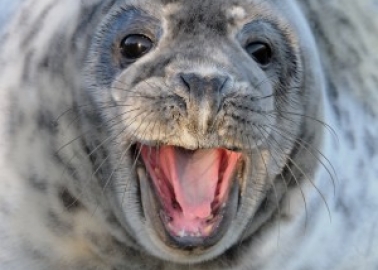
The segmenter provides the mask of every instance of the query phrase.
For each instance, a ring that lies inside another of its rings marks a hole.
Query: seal
[[[86,109],[100,113],[96,118],[107,125],[116,148],[122,148],[117,156],[123,173],[114,172],[114,183],[122,186],[131,185],[142,193],[115,192],[121,196],[115,199],[113,190],[108,196],[117,204],[129,205],[138,200],[143,208],[132,211],[128,208],[121,211],[144,248],[157,257],[182,263],[195,263],[215,258],[231,246],[249,238],[265,224],[277,210],[283,196],[291,186],[298,187],[305,178],[311,178],[316,166],[305,168],[303,160],[316,164],[318,154],[303,153],[302,149],[319,147],[323,127],[303,114],[321,120],[322,103],[312,101],[321,99],[323,83],[314,43],[301,16],[289,16],[297,11],[292,4],[253,3],[242,1],[234,3],[207,1],[194,1],[187,3],[178,1],[164,6],[125,8],[121,19],[112,12],[100,27],[89,53],[90,64],[86,70],[86,79],[93,85],[88,89],[92,102]],[[135,23],[144,22],[135,32]],[[109,149],[111,156],[117,149]],[[113,52],[104,55],[104,51]]]
[[[320,0],[310,0],[300,4],[295,1],[225,0],[171,0],[79,1],[25,0],[20,3],[1,31],[4,42],[0,47],[0,61],[5,67],[0,73],[2,94],[0,123],[2,140],[9,143],[0,146],[0,174],[3,180],[0,190],[0,269],[163,269],[205,269],[291,269],[374,269],[378,264],[377,219],[377,171],[371,166],[377,158],[377,112],[372,105],[377,96],[373,90],[376,73],[366,76],[364,67],[375,61],[372,53],[365,56],[361,49],[372,43],[364,34],[363,3],[329,4],[327,14],[321,10],[327,5]],[[356,40],[344,33],[362,34]],[[350,58],[335,49],[344,49]],[[329,29],[338,29],[339,35]]]

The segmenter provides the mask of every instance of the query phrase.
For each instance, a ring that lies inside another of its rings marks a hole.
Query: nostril
[[[189,81],[186,75],[187,74],[181,74],[179,75],[182,81],[187,88],[190,89],[190,86]]]
[[[221,77],[214,78],[214,86],[215,84],[218,91],[219,91],[224,88],[228,80],[228,77],[224,76],[219,76]]]
[[[199,90],[203,90],[208,89],[212,91],[219,92],[224,86],[228,80],[228,77],[224,76],[207,76],[205,77],[198,74],[192,73],[180,73],[179,75],[181,79],[184,84],[188,89],[189,90],[197,89]]]
[[[183,82],[188,88],[189,89],[197,88],[202,82],[203,84],[203,78],[193,73],[180,73],[180,77]]]

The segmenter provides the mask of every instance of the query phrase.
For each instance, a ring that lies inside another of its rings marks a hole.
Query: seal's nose
[[[186,86],[189,92],[193,95],[200,97],[204,96],[208,96],[219,95],[228,77],[219,75],[219,76],[213,75],[215,76],[205,76],[205,77],[195,73],[181,73],[180,76],[183,82]]]
[[[186,94],[188,98],[186,99],[188,111],[190,117],[193,125],[199,130],[206,132],[213,122],[217,114],[221,107],[222,96],[222,92],[227,81],[228,77],[221,75],[202,76],[195,73],[180,73],[179,75],[185,87],[187,92]]]

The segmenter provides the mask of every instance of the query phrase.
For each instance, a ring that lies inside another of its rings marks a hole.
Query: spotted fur
[[[0,221],[0,269],[33,270],[56,269],[108,269],[195,270],[216,269],[263,270],[378,269],[378,127],[377,120],[378,49],[376,5],[371,0],[310,0],[302,1],[280,0],[217,0],[123,0],[24,0],[9,6],[7,0],[0,0],[0,110]],[[144,216],[140,191],[143,180],[136,170],[138,151],[131,146],[137,141],[142,144],[154,141],[188,148],[235,147],[249,153],[250,168],[241,192],[239,212],[221,240],[206,250],[183,250],[170,246],[156,234],[158,225],[152,223]],[[177,71],[209,76],[220,75],[230,78],[224,94],[231,96],[222,110],[224,120],[216,122],[213,96],[197,93],[192,101],[179,90],[184,86],[177,81]],[[147,31],[158,44],[151,53],[132,64],[123,61],[115,46],[130,28]],[[266,72],[254,65],[240,44],[256,32],[275,43],[277,64]],[[276,109],[269,129],[261,128],[269,123],[266,116],[249,112]],[[287,89],[275,98],[255,99]],[[251,82],[258,82],[253,89]]]

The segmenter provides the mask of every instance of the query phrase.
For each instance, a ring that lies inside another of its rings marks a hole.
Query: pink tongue
[[[219,179],[219,173],[221,158],[221,152],[215,149],[203,150],[198,150],[194,152],[179,150],[174,147],[168,146],[159,149],[160,166],[164,173],[172,184],[177,201],[182,209],[183,215],[186,219],[206,218],[212,214],[211,204],[214,200],[216,190]]]

